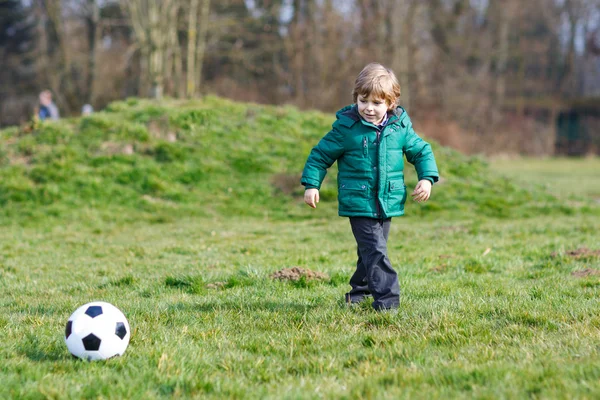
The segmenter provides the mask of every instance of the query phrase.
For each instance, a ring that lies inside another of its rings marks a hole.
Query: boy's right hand
[[[304,196],[304,200],[306,204],[313,208],[316,208],[316,203],[320,202],[319,201],[319,190],[315,188],[310,188],[305,190]]]

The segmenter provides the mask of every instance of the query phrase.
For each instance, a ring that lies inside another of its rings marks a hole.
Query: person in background
[[[52,99],[52,95],[49,90],[45,90],[40,93],[39,98],[39,105],[38,116],[41,121],[48,119],[53,120],[59,120],[60,116],[58,109]]]
[[[81,116],[87,116],[92,114],[94,110],[93,111],[93,107],[89,104],[85,104],[82,108],[81,114],[83,115]]]

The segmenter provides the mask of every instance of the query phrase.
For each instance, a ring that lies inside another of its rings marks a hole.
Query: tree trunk
[[[99,26],[100,14],[98,5],[96,0],[88,0],[88,3],[91,8],[90,13],[86,21],[88,29],[88,41],[89,45],[87,59],[88,57],[88,71],[86,83],[86,103],[93,105],[95,105],[95,94],[94,85],[96,74],[96,52],[97,44],[100,39],[100,31]]]
[[[196,72],[195,60],[196,62],[195,50],[197,46],[198,37],[197,30],[197,21],[199,0],[191,0],[188,12],[187,48],[187,65],[186,94],[188,98],[194,97],[196,93],[196,77],[195,70]]]
[[[506,7],[502,6],[498,8],[499,25],[498,40],[498,54],[496,70],[496,86],[495,90],[496,104],[497,107],[502,107],[505,101],[506,89],[506,83],[505,78],[509,48],[509,39],[510,21],[508,16]]]
[[[414,63],[413,33],[414,29],[413,23],[416,10],[416,3],[411,0],[407,6],[408,8],[402,27],[402,38],[400,42],[401,66],[400,79],[402,83],[402,95],[403,99],[402,103],[409,113],[411,109],[412,95],[411,88],[413,84],[412,80],[415,74],[413,73]]]
[[[574,83],[572,78],[576,62],[576,49],[575,51],[577,37],[578,17],[572,0],[565,0],[565,7],[570,26],[569,33],[569,41],[567,54],[565,58],[564,66],[561,72],[559,83],[560,90],[566,95],[571,95],[574,91]]]
[[[80,102],[77,91],[74,88],[71,75],[71,69],[72,65],[71,60],[70,50],[66,42],[65,23],[62,16],[62,8],[60,0],[42,0],[42,3],[45,8],[51,27],[55,34],[55,44],[58,48],[57,54],[51,55],[51,64],[47,68],[48,79],[54,96],[58,101],[63,109],[68,113],[74,109]]]
[[[152,0],[131,0],[123,2],[129,14],[140,49],[142,57],[141,61],[146,70],[150,86],[149,95],[154,98],[161,99],[164,91],[165,76],[167,72],[166,67],[166,61],[168,54],[167,47],[171,40],[170,30],[176,29],[178,12],[173,12],[173,7],[179,7],[178,0],[163,0],[159,2]]]
[[[199,91],[201,86],[202,80],[202,71],[205,55],[210,11],[210,0],[202,0],[202,6],[200,10],[200,25],[198,34],[198,38],[196,52],[196,67],[195,74],[197,81],[196,90],[196,94],[200,94]]]
[[[389,10],[382,23],[389,27],[389,30],[384,38],[383,47],[388,55],[390,62],[390,67],[395,70],[401,87],[401,103],[403,107],[410,111],[411,101],[411,91],[410,89],[413,85],[414,73],[414,47],[413,42],[414,20],[417,8],[417,3],[411,0],[406,1],[394,1],[393,7]]]
[[[173,80],[173,92],[177,98],[185,98],[185,87],[183,79],[183,74],[182,51],[179,39],[178,22],[179,12],[182,6],[178,5],[173,8],[172,25],[173,25],[170,30],[170,46],[172,49],[172,69],[174,77]]]
[[[161,14],[160,5],[154,2],[150,2],[148,15],[149,17],[149,33],[151,45],[150,50],[150,67],[149,67],[151,82],[151,91],[150,96],[156,99],[161,99],[163,95],[164,73],[164,66],[163,61],[165,49],[163,45],[164,41],[164,34],[161,30],[160,18],[165,18],[165,16]]]

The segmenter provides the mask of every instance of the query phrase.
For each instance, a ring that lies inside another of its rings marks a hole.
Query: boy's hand
[[[316,208],[316,203],[320,202],[319,201],[319,190],[315,188],[310,188],[305,190],[304,196],[304,200],[306,204],[313,208]]]
[[[419,202],[427,201],[430,197],[432,185],[430,181],[425,179],[419,181],[414,190],[412,194],[413,200]]]

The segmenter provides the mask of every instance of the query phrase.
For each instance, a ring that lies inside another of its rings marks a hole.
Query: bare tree
[[[95,104],[95,97],[94,84],[96,79],[97,73],[96,58],[97,60],[97,47],[100,40],[101,29],[100,26],[100,8],[97,0],[88,0],[78,5],[79,8],[76,12],[79,18],[81,18],[85,24],[87,31],[87,40],[88,46],[86,50],[87,66],[87,72],[84,85],[85,90],[83,94],[84,102],[90,104]]]
[[[553,135],[540,125],[550,126],[557,113],[568,105],[570,97],[600,94],[598,15],[600,4],[597,0],[377,0],[229,0],[221,2],[206,0],[33,0],[28,3],[29,21],[36,21],[37,38],[27,56],[36,63],[31,69],[35,89],[29,89],[22,102],[29,101],[41,88],[52,88],[66,114],[80,110],[82,101],[101,104],[126,95],[186,97],[209,91],[238,99],[271,103],[292,103],[302,107],[331,111],[349,102],[352,80],[367,62],[378,61],[394,69],[402,85],[402,105],[414,112],[452,123],[461,132],[473,143],[466,150],[500,145],[501,129],[514,139],[523,130],[537,133],[520,141],[504,140],[530,150],[533,143],[550,143]],[[18,68],[20,55],[11,54],[2,76],[9,76]],[[19,92],[13,82],[3,82],[3,94]],[[115,84],[98,86],[99,80],[111,80]],[[0,46],[0,54],[7,54]]]
[[[171,79],[167,79],[165,83],[165,90],[166,94],[180,98],[185,97],[185,89],[183,79],[183,70],[182,49],[179,38],[179,31],[177,23],[181,9],[181,7],[172,7],[171,10],[170,20],[175,22],[170,28],[167,34],[168,36],[168,41],[165,70],[167,76],[172,75]]]
[[[38,23],[38,36],[41,42],[39,47],[37,60],[40,77],[40,82],[45,82],[64,109],[68,112],[77,108],[79,104],[79,98],[70,75],[72,71],[72,49],[69,45],[68,40],[67,25],[64,16],[62,0],[37,0],[34,5],[39,16]]]
[[[198,94],[201,82],[203,62],[205,57],[205,53],[210,9],[210,0],[191,0],[188,12],[187,49],[187,76],[186,93],[188,97],[192,97]]]
[[[168,33],[177,28],[177,12],[173,12],[173,8],[180,7],[179,0],[163,0],[159,2],[151,0],[126,0],[123,4],[128,13],[138,42],[144,74],[142,88],[148,90],[151,97],[160,99],[163,95],[166,72],[167,50],[173,35]]]
[[[385,19],[388,27],[388,31],[385,37],[386,48],[386,52],[391,55],[391,66],[398,71],[398,77],[400,81],[402,90],[402,104],[406,109],[410,111],[411,107],[412,94],[411,87],[415,86],[416,75],[415,70],[415,55],[416,51],[414,43],[415,20],[418,6],[417,1],[411,0],[402,0],[398,1],[394,1],[392,12],[388,13]]]

